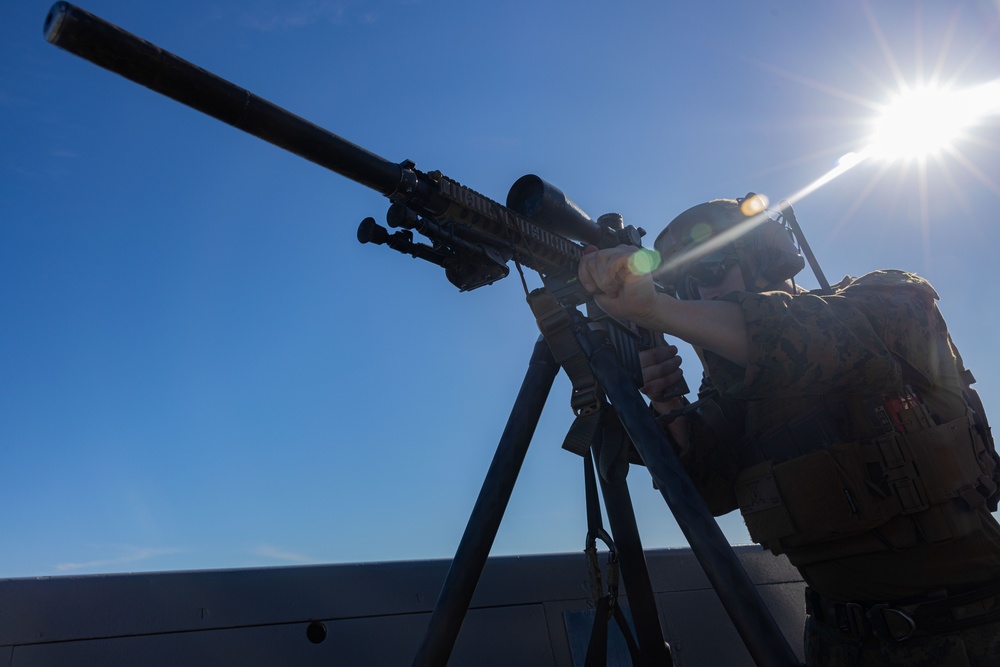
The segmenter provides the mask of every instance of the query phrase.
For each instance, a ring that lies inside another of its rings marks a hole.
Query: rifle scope
[[[553,232],[569,239],[599,246],[605,245],[608,234],[558,188],[535,175],[529,174],[519,178],[511,187],[506,198],[506,207]]]

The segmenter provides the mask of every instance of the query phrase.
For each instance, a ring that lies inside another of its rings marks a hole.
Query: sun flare
[[[992,36],[976,39],[972,24],[957,10],[934,11],[936,20],[928,22],[922,12],[914,16],[913,62],[901,64],[893,40],[904,46],[909,43],[894,22],[887,34],[868,0],[858,0],[884,62],[872,57],[855,60],[858,67],[846,88],[770,65],[773,72],[860,108],[863,114],[845,120],[856,139],[842,138],[821,155],[832,158],[818,177],[783,199],[794,205],[851,171],[855,182],[863,181],[844,202],[843,213],[836,227],[846,224],[871,196],[891,214],[901,211],[907,227],[914,224],[922,239],[926,258],[931,256],[930,232],[932,216],[945,207],[969,209],[967,190],[974,195],[981,186],[1000,197],[1000,182],[995,169],[987,168],[1000,152],[997,130],[1000,125],[1000,81]],[[873,84],[863,96],[853,83],[865,79]]]
[[[881,108],[881,112],[874,124],[874,129],[866,152],[873,157],[887,160],[904,159],[918,159],[939,154],[954,147],[954,142],[962,137],[963,133],[985,117],[1000,110],[1000,85],[994,83],[958,90],[927,86],[907,90],[897,95]]]

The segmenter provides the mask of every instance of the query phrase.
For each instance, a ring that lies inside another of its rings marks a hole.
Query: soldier
[[[589,249],[580,264],[580,281],[607,313],[684,340],[695,347],[705,370],[698,401],[660,400],[663,390],[681,379],[680,360],[673,346],[643,352],[644,393],[714,515],[740,508],[752,539],[777,554],[785,554],[807,582],[805,650],[808,665],[880,665],[1000,665],[1000,528],[992,514],[1000,496],[997,457],[981,405],[936,304],[937,294],[926,280],[902,271],[878,271],[819,292],[800,291],[791,280],[805,265],[783,220],[767,216],[757,195],[737,200],[715,200],[693,207],[675,218],[655,240],[662,263],[655,280],[672,286],[673,295],[657,289],[651,274],[634,270],[636,248]]]

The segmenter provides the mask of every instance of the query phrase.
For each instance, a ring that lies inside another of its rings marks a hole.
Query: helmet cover
[[[657,237],[653,245],[660,255],[660,266],[654,274],[656,281],[665,288],[673,291],[681,298],[692,298],[685,279],[700,262],[714,260],[722,262],[731,258],[738,260],[749,289],[762,288],[791,278],[804,268],[805,262],[794,241],[793,235],[783,219],[770,216],[762,197],[751,193],[740,199],[716,199],[691,207],[673,219]]]

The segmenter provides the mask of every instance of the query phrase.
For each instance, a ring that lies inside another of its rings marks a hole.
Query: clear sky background
[[[42,39],[47,0],[0,2],[0,552],[0,577],[451,557],[454,553],[523,376],[537,331],[516,278],[463,294],[435,266],[355,241],[356,225],[366,215],[382,219],[388,201],[372,191],[59,50]],[[994,0],[940,2],[763,0],[701,3],[377,0],[87,1],[83,7],[392,161],[414,160],[423,171],[436,169],[500,202],[519,175],[533,172],[556,184],[594,217],[611,210],[655,234],[675,213],[706,199],[761,191],[775,201],[800,191],[863,145],[879,106],[904,84],[933,81],[963,89],[1000,77],[1000,5]],[[865,162],[795,203],[798,216],[828,278],[899,267],[928,277],[994,421],[1000,420],[1000,327],[995,268],[1000,258],[1000,128],[994,115],[971,128],[947,151],[923,164]],[[582,550],[586,528],[580,459],[559,448],[571,420],[568,383],[561,377],[553,391],[494,548],[495,555]],[[629,477],[645,545],[682,547],[684,540],[644,469],[634,467]],[[720,520],[731,542],[749,541],[738,515]],[[689,349],[684,366],[694,387],[701,369]],[[807,269],[801,284],[817,286]]]

